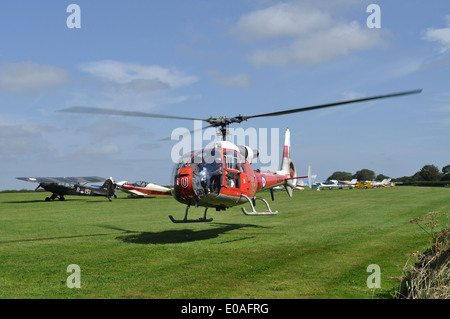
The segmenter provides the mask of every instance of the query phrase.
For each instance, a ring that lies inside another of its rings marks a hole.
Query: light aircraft
[[[366,189],[371,188],[371,183],[367,181],[359,181],[355,184],[355,188],[362,188]]]
[[[314,184],[315,178],[318,176],[316,175],[311,175],[311,166],[308,166],[308,175],[303,178],[308,178],[308,180],[306,182],[300,179],[294,180],[295,189],[298,190],[304,190],[305,186],[307,186],[311,189]],[[279,185],[281,186],[276,186],[271,189],[270,190],[272,195],[272,190],[280,191],[285,189],[283,185]]]
[[[345,186],[349,187],[350,189],[354,188],[357,182],[357,179],[353,179],[350,181],[339,181],[339,183],[343,184]]]
[[[37,191],[40,187],[52,193],[51,197],[46,197],[45,200],[48,201],[58,199],[64,202],[66,195],[85,196],[106,196],[111,202],[111,198],[114,194],[115,186],[112,178],[107,179],[100,177],[87,176],[89,177],[17,177],[17,179],[29,182],[39,183],[38,187],[34,190]],[[99,182],[104,182],[104,184],[100,187],[87,186],[87,184],[93,183],[97,183]]]
[[[341,182],[337,180],[330,180],[328,184],[320,183],[322,182],[315,184],[317,185],[317,189],[319,192],[321,188],[326,188],[331,189],[336,188],[341,189],[345,187],[353,188],[356,185],[357,181],[358,180],[354,179],[353,180],[347,183],[348,182]]]
[[[306,187],[313,188],[311,187],[315,184],[314,183],[310,184],[312,183],[302,181],[298,181],[295,186],[295,189],[303,191],[305,188]],[[278,189],[282,189],[282,186],[278,186],[277,190]],[[312,175],[311,178],[312,181],[315,175]]]
[[[126,181],[122,181],[117,183],[118,189],[126,193],[130,194],[129,197],[140,197],[158,195],[172,195],[170,188],[165,187],[143,181],[138,181],[134,183],[130,183]]]
[[[158,118],[185,120],[200,120],[211,124],[203,128],[216,127],[223,140],[215,142],[214,147],[197,150],[183,155],[175,165],[171,178],[172,195],[178,201],[186,205],[184,218],[179,220],[169,216],[173,223],[208,222],[213,218],[205,218],[208,208],[214,208],[219,211],[247,203],[251,206],[251,211],[241,210],[247,215],[268,215],[277,214],[277,211],[272,211],[267,201],[260,197],[256,196],[257,192],[268,190],[280,185],[284,187],[291,198],[295,187],[294,180],[306,176],[297,176],[294,163],[290,157],[290,131],[286,129],[284,146],[282,152],[283,156],[280,171],[274,172],[263,172],[252,168],[251,163],[258,153],[244,145],[236,145],[227,140],[228,125],[256,118],[278,116],[360,102],[401,96],[420,93],[422,89],[418,90],[408,91],[306,107],[248,116],[239,115],[234,117],[211,117],[204,119],[139,112],[76,106],[60,110],[60,112],[81,113]],[[188,212],[191,206],[205,208],[203,217],[196,219],[188,219]],[[255,206],[256,200],[260,200],[266,204],[266,211],[256,211]]]
[[[388,187],[390,184],[391,179],[384,179],[384,180],[380,182],[376,181],[371,181],[370,183],[371,187]]]
[[[298,179],[295,182],[295,189],[304,190],[305,186],[307,186],[311,189],[314,185],[315,184],[315,180],[317,176],[316,174],[312,175],[311,170],[311,166],[308,166],[308,170],[307,181],[305,181]]]
[[[308,174],[308,180],[309,181],[305,182],[301,180],[298,180],[297,184],[296,182],[296,186],[295,189],[302,190],[304,190],[305,186],[307,186],[310,188],[312,188],[315,184],[315,180],[317,176],[318,175],[312,175]]]

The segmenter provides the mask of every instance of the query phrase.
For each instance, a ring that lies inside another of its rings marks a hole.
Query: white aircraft
[[[349,182],[340,182],[336,180],[332,180],[328,181],[331,183],[327,184],[321,183],[317,183],[317,189],[319,192],[321,188],[326,188],[331,189],[336,188],[341,189],[345,187],[349,187],[352,188],[356,185],[357,181],[357,179],[354,179]]]
[[[308,181],[304,181],[301,179],[297,179],[293,180],[293,184],[296,185],[294,189],[299,190],[304,190],[306,186],[310,188],[312,188],[315,184],[315,180],[317,176],[318,175],[311,175],[311,165],[309,165],[308,168],[308,175],[302,178],[308,179],[306,180]],[[272,189],[278,191],[281,190],[285,190],[284,186],[277,186]]]
[[[370,183],[372,188],[373,187],[386,187],[390,186],[390,183],[391,179],[384,179],[384,180],[380,182],[375,181],[371,181]]]
[[[138,181],[134,183],[130,183],[126,181],[122,181],[117,183],[118,189],[129,194],[129,197],[140,197],[158,195],[172,195],[170,189],[165,187],[150,183],[143,181]]]
[[[318,175],[311,175],[311,178],[306,181],[306,182],[302,180],[298,180],[295,186],[295,189],[302,190],[307,186],[307,187],[312,188],[315,184],[315,180],[317,176]]]

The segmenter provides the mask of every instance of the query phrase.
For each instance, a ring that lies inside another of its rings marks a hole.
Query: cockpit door
[[[181,196],[184,200],[188,200],[197,199],[197,197],[195,194],[192,183],[192,177],[193,167],[183,167],[179,169],[179,170],[177,182],[177,186]]]

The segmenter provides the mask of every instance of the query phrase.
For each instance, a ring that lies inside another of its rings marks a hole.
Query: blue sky
[[[0,13],[0,189],[34,188],[35,185],[16,180],[17,176],[78,176],[97,175],[127,181],[145,180],[164,185],[168,185],[173,163],[170,153],[177,141],[160,141],[178,128],[194,129],[194,123],[185,121],[60,113],[55,111],[72,106],[87,106],[195,117],[249,115],[414,89],[423,88],[422,94],[271,118],[254,119],[241,125],[243,129],[279,129],[280,145],[286,126],[291,130],[292,157],[300,174],[305,174],[308,164],[321,181],[336,171],[354,172],[363,168],[394,177],[412,175],[428,163],[441,167],[450,164],[450,6],[447,1],[278,1],[262,0],[222,1],[82,1],[18,1],[3,4]],[[378,4],[381,11],[381,28],[368,29],[366,7],[372,3]],[[71,2],[80,6],[81,28],[68,28],[66,21],[70,14],[66,10]]]

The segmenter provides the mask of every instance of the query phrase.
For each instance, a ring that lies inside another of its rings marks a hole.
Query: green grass
[[[390,298],[401,281],[401,267],[406,263],[409,253],[426,250],[431,244],[426,234],[408,221],[432,211],[448,213],[450,188],[398,187],[388,189],[313,191],[295,192],[292,199],[284,192],[276,192],[271,207],[281,213],[273,216],[245,216],[238,207],[222,212],[209,211],[207,216],[215,218],[212,223],[187,224],[172,224],[167,216],[184,217],[184,206],[169,197],[138,199],[128,199],[122,194],[110,203],[105,198],[67,197],[67,201],[44,202],[44,193],[14,194],[0,194],[0,298],[263,298]],[[72,263],[81,267],[81,289],[71,289],[66,286],[67,268]],[[381,272],[381,288],[375,290],[367,288],[367,267],[372,264],[380,265]],[[202,217],[204,210],[191,208],[190,218]],[[265,198],[270,199],[269,193],[261,193]]]

